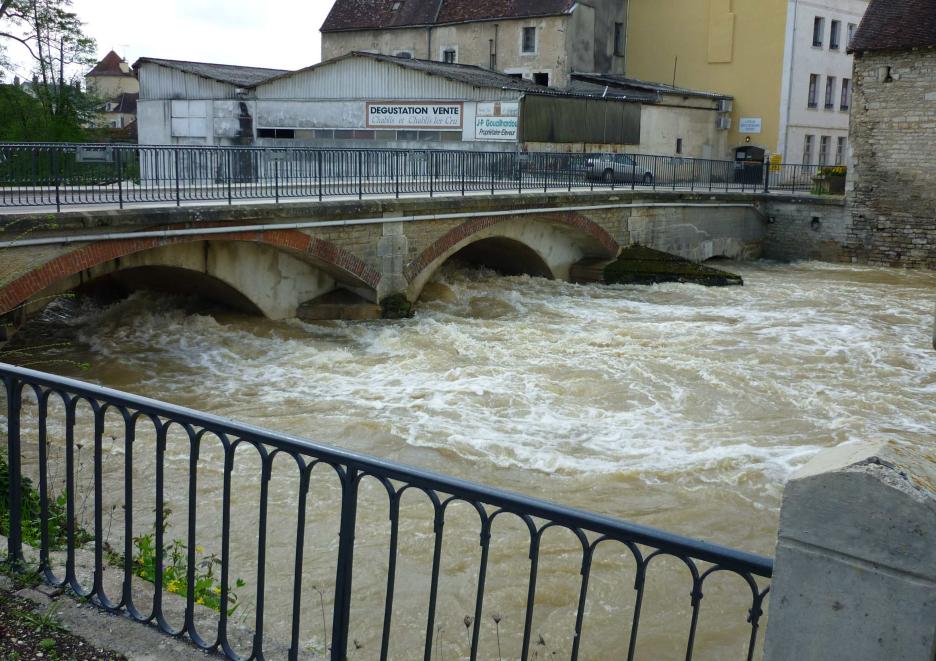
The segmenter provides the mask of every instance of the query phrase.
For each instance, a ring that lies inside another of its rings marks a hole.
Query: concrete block
[[[764,657],[765,661],[881,661],[885,660],[932,661],[936,656],[936,451],[891,442],[843,445],[821,454],[792,477],[784,493]]]

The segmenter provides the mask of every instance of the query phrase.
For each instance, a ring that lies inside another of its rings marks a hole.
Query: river
[[[744,277],[745,287],[705,288],[692,285],[583,286],[526,277],[501,277],[486,271],[448,268],[429,285],[413,319],[391,322],[353,323],[273,322],[220,310],[205,312],[202,302],[141,292],[112,305],[72,304],[29,325],[21,344],[64,344],[34,351],[27,358],[57,372],[328,443],[761,554],[772,556],[784,480],[818,451],[844,442],[868,439],[931,443],[936,421],[936,354],[930,345],[936,273],[814,263],[782,264],[759,262],[726,266]],[[577,596],[577,570],[568,540],[558,540],[555,553],[547,554],[536,625],[538,658],[569,654],[567,591]],[[464,658],[466,643],[463,616],[474,611],[471,591],[445,581],[470,574],[478,538],[446,528],[456,540],[444,571],[437,658]],[[504,563],[490,578],[491,606],[501,610],[502,623],[484,622],[481,658],[498,658],[494,643],[502,635],[503,658],[515,658],[523,611],[526,566],[502,550],[491,555]],[[595,580],[585,634],[582,659],[618,659],[626,642],[627,601],[633,585]],[[733,602],[729,599],[699,626],[712,627],[701,639],[699,658],[741,658],[743,620],[717,632]],[[648,625],[647,658],[677,658],[689,623],[661,601],[659,623]],[[415,526],[402,543],[413,564],[401,563],[401,598],[414,596],[422,584],[419,555],[431,544],[431,526]],[[416,607],[395,619],[393,658],[416,658],[425,612]],[[383,564],[357,560],[355,604],[382,604]],[[379,646],[380,623],[365,612],[351,629],[358,643],[351,658],[373,658]],[[272,533],[272,575],[288,576],[292,566],[290,535]],[[275,512],[294,509],[295,479],[274,476],[271,499]],[[288,611],[287,585],[270,599],[269,629],[283,629]],[[303,637],[309,649],[322,645],[321,614],[314,603],[307,612]],[[249,584],[255,534],[231,540]],[[386,506],[362,518],[383,529]],[[365,536],[363,547],[380,556],[386,547]],[[316,587],[324,590],[332,569],[321,569]],[[680,602],[688,602],[688,588],[674,593]],[[245,484],[257,484],[245,468]]]

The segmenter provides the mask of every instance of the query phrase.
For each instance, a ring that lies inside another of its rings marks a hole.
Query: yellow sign
[[[769,168],[771,172],[780,172],[782,163],[782,156],[778,154],[775,154],[770,156],[770,168]]]

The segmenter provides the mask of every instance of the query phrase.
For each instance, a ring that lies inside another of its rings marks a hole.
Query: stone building
[[[854,54],[855,103],[851,118],[852,165],[848,194],[852,223],[846,246],[853,259],[873,264],[936,269],[936,4],[931,0],[873,0],[849,48]]]
[[[137,94],[139,90],[139,84],[128,63],[112,50],[90,71],[85,76],[86,88],[89,92],[102,99],[114,99],[123,94]]]
[[[543,85],[565,87],[574,71],[624,74],[627,2],[622,0],[337,0],[322,27],[322,59],[327,60],[356,50],[442,62],[468,64],[527,79]]]
[[[99,98],[102,102],[94,119],[94,127],[112,130],[116,133],[125,134],[129,138],[135,138],[135,124],[140,85],[136,77],[127,63],[114,51],[110,51],[85,77],[88,92]]]

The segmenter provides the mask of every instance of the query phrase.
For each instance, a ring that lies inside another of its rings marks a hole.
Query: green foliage
[[[21,529],[23,542],[31,546],[39,548],[41,541],[41,500],[39,494],[28,477],[22,476],[21,481],[21,506],[22,518]],[[64,549],[67,543],[67,504],[65,494],[60,494],[48,503],[48,519],[49,551]],[[9,469],[5,458],[0,457],[0,534],[8,535],[10,528],[9,486]],[[75,542],[78,547],[93,539],[88,532],[76,525],[75,530]]]
[[[19,618],[38,633],[53,632],[62,630],[58,617],[58,612],[61,606],[60,602],[53,602],[45,611],[39,612],[15,611]],[[51,645],[54,647],[54,640]],[[43,640],[40,645],[45,642]]]
[[[9,52],[11,47],[31,60],[34,79],[28,89],[9,87],[0,102],[0,140],[58,141],[82,141],[87,138],[83,126],[91,120],[98,100],[80,90],[80,75],[93,64],[96,48],[94,40],[84,34],[82,21],[70,9],[72,0],[0,0],[0,47]]]
[[[220,613],[222,603],[220,579],[215,576],[215,571],[220,569],[221,560],[215,553],[207,554],[202,547],[196,546],[196,565],[192,589],[195,602]],[[187,573],[187,547],[181,539],[175,539],[163,546],[163,586],[168,592],[186,597],[190,594]],[[134,547],[133,562],[135,575],[151,583],[156,583],[156,571],[157,549],[154,531],[133,539]],[[239,607],[238,597],[235,590],[243,587],[247,584],[238,577],[228,590],[227,601],[227,615],[232,615]],[[162,526],[164,531],[167,527],[170,513],[167,508],[164,512]]]

